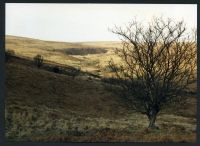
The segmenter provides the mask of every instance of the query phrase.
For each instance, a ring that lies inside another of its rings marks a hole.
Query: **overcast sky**
[[[35,38],[44,40],[61,41],[69,42],[92,41],[109,41],[118,40],[118,37],[114,34],[107,30],[115,26],[113,25],[122,26],[130,22],[133,18],[137,17],[137,20],[141,20],[145,22],[150,20],[153,16],[158,17],[162,16],[168,18],[173,18],[177,20],[184,20],[189,28],[197,28],[197,5],[189,4],[177,4],[179,5],[171,4],[105,4],[20,4],[10,3],[6,5],[6,35],[12,35],[21,36]]]

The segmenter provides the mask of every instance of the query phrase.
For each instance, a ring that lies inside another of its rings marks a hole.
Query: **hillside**
[[[38,54],[42,55],[43,56],[45,60],[52,61],[61,64],[66,65],[70,65],[76,67],[81,67],[82,70],[89,71],[98,74],[100,74],[104,75],[105,74],[104,69],[108,63],[111,57],[116,59],[114,60],[118,60],[118,58],[114,55],[113,50],[121,45],[121,43],[119,42],[77,42],[75,43],[61,42],[45,41],[41,40],[22,37],[14,36],[8,36],[10,35],[6,36],[6,50],[12,50],[14,51],[16,55],[26,57],[32,58]],[[99,73],[99,69],[100,70],[102,71]]]
[[[79,142],[115,142],[140,141],[145,142],[149,141],[180,142],[194,142],[196,138],[196,107],[197,103],[196,92],[196,83],[191,84],[190,88],[192,92],[186,95],[188,99],[184,105],[172,105],[166,109],[161,111],[158,116],[156,122],[160,129],[156,130],[150,130],[146,128],[148,125],[148,120],[146,116],[131,109],[126,102],[111,90],[109,90],[111,84],[103,82],[105,77],[108,77],[110,72],[106,66],[110,58],[114,58],[116,62],[120,60],[114,55],[114,48],[120,47],[119,42],[78,42],[74,43],[46,41],[28,38],[12,36],[6,36],[6,50],[14,51],[6,63],[6,99],[5,103],[6,123],[6,139],[10,141],[56,141]],[[44,63],[42,67],[37,68],[33,61],[33,57],[38,54],[44,56]],[[73,77],[73,71],[80,67],[80,73]],[[115,89],[116,85],[111,87]],[[58,71],[55,70],[58,67]]]
[[[9,104],[13,104],[12,102],[17,102],[14,97],[21,98],[16,100],[24,100],[24,104],[28,105],[30,104],[46,106],[48,108],[59,108],[59,110],[66,112],[70,112],[72,111],[76,113],[82,114],[86,113],[91,116],[101,116],[108,117],[112,115],[115,116],[123,116],[117,114],[126,112],[124,108],[119,103],[112,93],[110,93],[104,89],[104,87],[100,82],[94,81],[88,78],[78,77],[74,79],[70,76],[51,72],[41,69],[39,69],[30,61],[24,59],[12,58],[11,62],[6,65],[6,70],[7,80],[6,84],[9,90],[7,95],[10,102]],[[19,87],[24,90],[19,90],[18,87]],[[111,110],[115,108],[118,110]]]
[[[157,123],[161,128],[162,130],[150,131],[146,128],[148,124],[146,116],[127,108],[120,98],[107,90],[105,88],[102,82],[94,80],[88,77],[80,76],[74,79],[70,76],[62,74],[58,74],[42,69],[38,69],[31,60],[13,58],[12,57],[6,64],[6,136],[8,140],[51,141],[83,141],[87,142],[98,141],[104,142],[121,141],[170,141],[195,142],[196,123],[196,99],[193,95],[186,106],[188,107],[171,107],[169,112],[164,111],[158,116]]]

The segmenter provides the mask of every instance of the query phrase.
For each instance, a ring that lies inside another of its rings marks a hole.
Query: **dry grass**
[[[37,69],[31,62],[27,60],[21,61],[17,59],[11,59],[6,65],[6,138],[10,141],[51,141],[84,142],[126,142],[131,141],[146,142],[150,141],[159,142],[195,142],[196,138],[196,96],[191,94],[186,104],[182,106],[173,106],[168,109],[163,111],[158,115],[157,124],[161,130],[150,130],[146,128],[148,124],[146,116],[128,109],[121,99],[105,89],[102,82],[84,77],[79,76],[75,79],[69,76],[50,72],[41,69]],[[6,42],[8,48],[14,50],[17,55],[25,56],[30,58],[36,54],[41,54],[51,61],[69,65],[80,66],[89,71],[91,70],[94,72],[105,67],[107,61],[112,54],[110,50],[104,55],[97,54],[82,56],[70,56],[62,54],[58,51],[51,54],[49,48],[62,48],[66,46],[74,47],[73,44],[80,48],[84,45],[95,45],[95,43],[65,43],[47,42],[36,40],[22,38],[18,38],[9,36]],[[108,45],[105,41],[96,45]],[[106,71],[100,73],[106,75]],[[47,49],[43,49],[46,44]],[[193,85],[192,87],[197,87]]]
[[[112,57],[116,58],[113,52],[113,49],[120,46],[120,42],[81,42],[73,43],[59,42],[45,41],[34,39],[20,37],[10,36],[6,36],[6,49],[13,50],[15,51],[16,55],[21,56],[32,58],[38,54],[40,54],[44,56],[45,60],[52,61],[56,62],[57,63],[65,65],[69,65],[77,67],[82,67],[82,70],[86,70],[92,72],[100,68],[98,67],[100,66],[94,66],[93,64],[87,65],[87,62],[91,62],[100,61],[101,66],[102,68],[107,64],[110,59],[110,57]],[[83,55],[68,55],[65,53],[63,53],[63,50],[73,49],[72,48],[80,49],[89,48],[99,49],[103,49],[107,50],[107,52],[103,54],[90,54],[82,56]]]

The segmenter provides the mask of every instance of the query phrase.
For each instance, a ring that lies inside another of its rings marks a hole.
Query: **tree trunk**
[[[149,124],[148,128],[153,129],[157,128],[157,126],[155,124],[156,119],[156,115],[152,116],[149,118]]]
[[[158,129],[158,128],[155,124],[157,113],[155,110],[151,110],[149,113],[148,117],[149,121],[149,125],[148,128],[153,129]]]

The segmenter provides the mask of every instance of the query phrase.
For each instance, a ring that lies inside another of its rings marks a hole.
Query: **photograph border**
[[[198,18],[200,12],[199,8],[199,4],[198,0],[131,0],[107,0],[109,1],[103,0],[94,0],[96,1],[87,0],[83,1],[79,0],[4,0],[4,1],[0,3],[0,36],[1,36],[0,43],[0,97],[0,146],[29,146],[27,145],[36,146],[61,146],[68,145],[79,146],[100,145],[98,146],[112,145],[114,144],[122,146],[139,145],[137,146],[144,145],[177,145],[181,144],[186,146],[195,145],[200,145],[200,99],[199,101],[200,93],[200,86],[199,67],[197,67],[197,118],[197,133],[196,143],[178,143],[164,142],[166,143],[158,142],[144,142],[146,143],[140,142],[111,142],[107,143],[103,142],[94,142],[96,143],[88,142],[89,143],[81,142],[75,142],[71,143],[67,142],[6,142],[5,139],[4,131],[5,119],[4,120],[5,114],[4,112],[5,108],[5,76],[6,78],[5,69],[5,54],[4,56],[5,48],[5,8],[6,10],[5,5],[7,3],[62,3],[84,3],[102,3],[109,4],[113,3],[120,4],[126,3],[133,4],[197,4],[197,58],[197,66],[200,64],[200,58],[199,41],[200,31],[199,26],[200,22],[200,18]]]

